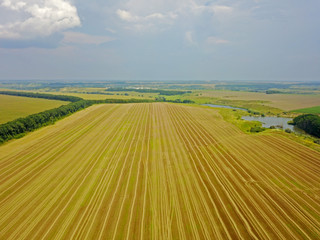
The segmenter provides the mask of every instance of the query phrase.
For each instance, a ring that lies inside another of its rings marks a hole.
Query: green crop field
[[[50,109],[69,103],[65,101],[51,100],[36,98],[21,97],[5,95],[0,95],[0,124],[22,117],[39,112]]]
[[[317,107],[306,108],[294,110],[292,112],[307,113],[316,114],[320,114],[320,106],[315,106]]]
[[[320,153],[277,134],[267,133],[248,135],[224,120],[216,109],[164,103],[118,105],[108,104],[96,105],[74,114],[52,125],[31,133],[20,139],[14,140],[0,146],[0,239],[196,239],[320,239]]]

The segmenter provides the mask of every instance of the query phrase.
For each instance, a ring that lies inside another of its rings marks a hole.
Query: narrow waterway
[[[221,105],[209,104],[204,104],[202,105],[216,108],[223,108],[234,109],[248,111],[247,109],[234,107],[225,105]]]

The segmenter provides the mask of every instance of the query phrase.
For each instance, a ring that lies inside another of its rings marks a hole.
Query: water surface
[[[289,125],[288,122],[293,120],[291,119],[293,118],[277,117],[271,117],[253,116],[243,116],[242,118],[243,120],[252,121],[257,121],[262,123],[262,127],[269,128],[272,126],[274,126],[277,128],[285,129],[289,129],[293,131],[293,132],[300,133],[300,134],[305,133],[304,131],[300,129],[293,125]],[[204,104],[202,105],[218,108],[224,108],[240,110],[248,111],[247,109],[234,107],[226,105],[205,104]]]
[[[235,107],[230,106],[226,105],[222,105],[208,104],[203,104],[204,106],[208,106],[218,108],[223,108],[234,109],[248,111],[247,109]]]
[[[270,117],[252,116],[243,116],[242,118],[243,120],[252,121],[258,121],[262,123],[262,127],[269,128],[272,126],[275,126],[276,128],[289,129],[297,133],[304,133],[304,131],[300,129],[293,125],[289,125],[288,122],[293,120],[291,119],[293,118],[277,117]]]

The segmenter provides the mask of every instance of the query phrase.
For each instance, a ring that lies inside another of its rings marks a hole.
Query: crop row
[[[285,138],[273,135],[247,135],[223,120],[215,110],[205,108],[163,103],[142,103],[143,104],[110,105],[102,104],[91,107],[66,118],[53,125],[34,132],[21,139],[15,140],[0,147],[0,239],[317,239],[320,235],[320,154]]]

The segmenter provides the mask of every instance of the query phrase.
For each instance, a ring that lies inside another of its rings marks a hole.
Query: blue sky
[[[0,0],[0,79],[35,79],[110,80],[280,80],[309,81],[320,80],[320,0],[218,0],[214,1],[190,0],[77,0]]]

